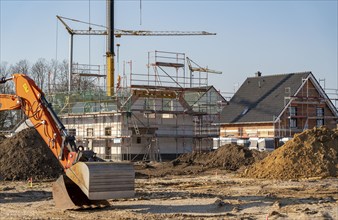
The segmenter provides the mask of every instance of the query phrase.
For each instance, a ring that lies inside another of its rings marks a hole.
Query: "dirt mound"
[[[297,135],[283,146],[276,150],[263,160],[256,163],[247,169],[243,175],[244,177],[283,179],[293,179],[315,177],[336,177],[338,173],[338,129],[332,130],[322,127],[320,128],[314,128]]]
[[[267,156],[267,152],[252,151],[245,147],[233,144],[229,144],[222,146],[215,151],[206,153],[196,153],[185,154],[179,157],[179,158],[172,162],[173,164],[178,163],[185,163],[190,164],[201,165],[208,168],[224,168],[228,170],[232,170],[234,171],[238,169],[243,166],[251,165],[263,155]]]
[[[185,175],[196,174],[216,169],[229,170],[234,171],[244,166],[251,165],[256,161],[260,160],[269,154],[266,152],[252,151],[244,147],[233,144],[228,144],[223,146],[212,152],[208,152],[200,153],[196,152],[184,154],[174,160],[170,162],[158,164],[147,164],[140,168],[136,167],[137,172],[136,174],[140,176],[152,176],[181,175]]]
[[[9,180],[26,180],[31,177],[35,180],[50,179],[57,178],[63,171],[58,161],[40,136],[34,128],[26,129],[9,138],[5,139],[0,142],[0,179]]]
[[[5,135],[1,134],[0,135],[0,142],[4,140],[5,139],[6,139]]]

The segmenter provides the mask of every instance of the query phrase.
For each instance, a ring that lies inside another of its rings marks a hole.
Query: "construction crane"
[[[207,68],[209,67],[202,67],[193,61],[188,57],[186,57],[187,62],[190,72],[190,87],[194,86],[193,85],[193,73],[195,72],[204,73],[208,74],[206,76],[208,79],[208,75],[209,73],[218,74],[223,74],[221,73],[223,72],[214,70]],[[194,64],[195,66],[191,65]]]
[[[210,35],[216,35],[216,33],[212,33],[205,31],[158,31],[136,30],[124,30],[111,28],[112,26],[112,17],[111,13],[114,9],[108,10],[109,14],[107,19],[108,27],[101,25],[82,21],[57,15],[57,19],[64,25],[67,31],[70,35],[69,56],[69,63],[72,64],[73,62],[73,35],[100,35],[107,36],[110,40],[110,34],[109,30],[114,29],[114,35],[117,39],[123,36],[187,36]],[[112,47],[111,43],[108,43],[109,47],[107,50],[107,95],[110,96],[113,94],[112,88],[114,85],[114,65],[112,57],[114,56]],[[65,20],[89,25],[88,30],[75,30],[70,27]],[[69,65],[68,74],[68,89],[70,93],[71,87],[70,83],[71,81],[71,74],[73,73],[73,69],[72,65]],[[112,2],[107,0],[107,8],[112,8],[113,6]],[[96,29],[91,28],[93,27],[102,28],[102,30]]]
[[[74,35],[108,35],[107,27],[105,26],[91,23],[82,21],[76,19],[68,18],[61,16],[56,15],[57,19],[64,25],[69,34]],[[122,36],[184,36],[205,35],[216,35],[216,33],[212,33],[204,31],[159,31],[137,30],[129,30],[115,29],[114,32],[115,37],[119,38]],[[65,21],[66,20],[86,24],[103,28],[105,28],[105,30],[95,30],[91,28],[87,30],[75,30],[70,27]]]
[[[186,58],[188,65],[190,71],[193,72],[203,72],[207,73],[222,74],[222,72],[220,71],[212,70],[206,67],[205,68],[200,66],[189,58],[187,56]],[[191,63],[192,63],[198,67],[193,67]]]

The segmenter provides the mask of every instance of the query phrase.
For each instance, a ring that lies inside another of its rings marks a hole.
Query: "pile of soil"
[[[203,153],[193,152],[195,153],[184,154],[172,162],[174,164],[183,163],[191,165],[200,165],[207,168],[223,168],[227,170],[235,171],[239,169],[240,167],[250,165],[254,163],[255,161],[260,160],[269,154],[266,152],[260,152],[256,150],[250,150],[246,147],[241,146],[234,144],[227,144],[222,146],[215,151],[211,152]]]
[[[6,136],[2,134],[0,134],[0,142],[4,140],[5,138],[6,140]]]
[[[147,164],[142,167],[136,167],[136,176],[145,176],[154,177],[170,175],[186,175],[197,174],[203,172],[211,171],[215,169],[218,169],[230,171],[235,171],[241,168],[252,164],[264,158],[268,155],[268,152],[261,152],[254,150],[250,150],[246,147],[240,146],[233,144],[228,144],[222,146],[215,151],[202,153],[196,152],[188,153],[182,155],[176,159],[170,162],[163,163],[157,164]]]
[[[243,176],[248,177],[272,179],[294,179],[314,177],[336,177],[338,173],[338,129],[331,130],[325,127],[313,128],[297,135],[291,140],[278,149],[273,152],[263,160],[254,164],[246,170]]]
[[[22,131],[9,138],[0,141],[0,180],[26,180],[29,178],[33,178],[33,180],[39,180],[54,179],[63,173],[63,170],[57,159],[34,128],[30,128]]]

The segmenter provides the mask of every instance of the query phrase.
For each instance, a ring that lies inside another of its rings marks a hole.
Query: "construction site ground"
[[[271,152],[261,152],[232,144],[225,145],[214,151],[206,152],[195,152],[184,154],[171,162],[141,162],[135,163],[135,194],[134,198],[110,200],[110,206],[98,209],[58,210],[55,206],[52,196],[52,183],[62,173],[57,161],[34,130],[23,131],[15,136],[0,141],[0,219],[181,219],[317,219],[338,219],[338,129],[331,130],[324,127],[307,130],[298,135],[281,147]],[[32,178],[32,184],[26,180]]]
[[[337,192],[338,182],[337,178],[327,178],[323,179],[315,178],[303,180],[265,180],[245,178],[240,178],[234,173],[219,169],[214,169],[200,175],[170,175],[165,177],[147,178],[137,177],[136,182],[136,195],[132,199],[110,200],[111,206],[99,209],[75,210],[62,211],[55,208],[51,190],[52,182],[33,182],[32,188],[27,181],[0,181],[0,219],[7,219],[169,219],[291,219],[338,219],[338,196]]]

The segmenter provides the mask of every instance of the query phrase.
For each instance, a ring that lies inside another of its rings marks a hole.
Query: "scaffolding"
[[[316,80],[310,76],[302,79],[302,83],[298,91],[291,91],[290,87],[285,87],[284,108],[283,116],[276,120],[274,118],[275,137],[279,138],[286,138],[284,137],[292,138],[294,134],[299,133],[307,129],[314,127],[318,127],[325,125],[332,128],[336,127],[335,119],[337,121],[337,108],[333,105],[332,100],[327,95],[324,90]]]
[[[186,147],[195,151],[210,150],[212,147],[212,137],[219,137],[219,128],[211,123],[219,119],[219,115],[225,103],[224,98],[212,86],[208,86],[208,72],[203,69],[195,70],[199,73],[192,79],[192,74],[187,74],[185,70],[186,64],[189,60],[184,53],[177,53],[160,51],[148,52],[148,70],[147,75],[137,74],[131,74],[130,78],[130,82],[132,93],[130,97],[121,99],[130,101],[129,106],[133,105],[130,110],[133,112],[143,111],[147,118],[146,122],[140,126],[153,127],[157,130],[155,139],[158,144],[160,138],[175,138],[176,148],[178,150],[179,145],[183,146],[183,152],[187,152]],[[143,102],[136,103],[136,99],[143,99]],[[170,124],[163,124],[163,120],[170,121]],[[192,70],[190,64],[188,69]]]
[[[207,72],[196,73],[193,79],[200,83],[196,85],[191,83],[190,74],[186,74],[186,57],[184,53],[158,51],[148,53],[148,70],[146,74],[132,73],[132,62],[127,62],[130,64],[129,83],[125,71],[118,81],[119,85],[116,89],[116,97],[107,97],[104,87],[95,86],[82,90],[76,90],[71,93],[49,93],[49,99],[53,104],[54,109],[59,115],[69,132],[76,136],[77,144],[93,150],[101,157],[107,160],[152,160],[173,159],[184,152],[212,150],[212,139],[219,136],[219,129],[215,123],[219,118],[220,113],[226,103],[226,101],[214,87],[207,84]],[[91,68],[91,72],[82,71],[81,77],[93,77],[98,81],[101,77],[101,68]]]

